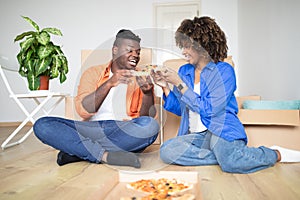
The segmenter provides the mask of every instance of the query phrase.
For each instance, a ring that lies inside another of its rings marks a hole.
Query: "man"
[[[138,168],[141,166],[138,158],[134,153],[140,152],[153,143],[158,136],[159,126],[154,117],[156,113],[154,107],[154,94],[153,85],[149,76],[145,79],[142,77],[134,77],[133,73],[140,59],[140,38],[129,30],[120,30],[116,36],[112,49],[112,59],[108,64],[92,67],[85,71],[82,76],[78,88],[78,92],[75,101],[76,109],[78,113],[84,120],[78,121],[55,117],[44,117],[39,119],[34,125],[34,130],[35,134],[42,142],[51,146],[59,150],[57,161],[58,165],[63,165],[69,163],[85,160],[95,163],[105,163],[113,165],[130,166]]]

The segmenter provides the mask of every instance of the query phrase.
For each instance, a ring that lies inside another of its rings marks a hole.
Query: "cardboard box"
[[[146,194],[141,192],[136,191],[128,188],[126,186],[128,183],[142,179],[155,179],[164,178],[171,179],[175,178],[178,180],[192,184],[192,188],[190,190],[183,192],[185,193],[194,194],[195,196],[195,200],[200,200],[202,199],[200,189],[200,183],[197,172],[189,171],[170,171],[148,172],[143,172],[145,173],[139,172],[124,172],[120,171],[119,174],[119,179],[118,181],[111,191],[106,195],[105,200],[117,200],[121,198],[122,197],[139,197],[146,196]]]
[[[239,106],[239,111],[238,116],[245,128],[248,138],[249,143],[247,144],[250,146],[269,146],[276,145],[297,150],[300,150],[300,110],[251,110],[242,108],[242,104],[244,100],[260,100],[260,96],[249,96],[247,97],[243,97],[237,98]]]

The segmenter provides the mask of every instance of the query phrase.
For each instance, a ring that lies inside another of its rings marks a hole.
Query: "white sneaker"
[[[300,151],[298,151],[290,149],[285,148],[278,146],[271,146],[270,149],[277,150],[279,151],[281,155],[281,159],[280,162],[300,162]]]

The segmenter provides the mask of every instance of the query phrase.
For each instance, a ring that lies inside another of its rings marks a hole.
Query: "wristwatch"
[[[177,87],[180,92],[181,92],[184,87],[186,87],[186,85],[183,81],[182,83],[180,83]]]

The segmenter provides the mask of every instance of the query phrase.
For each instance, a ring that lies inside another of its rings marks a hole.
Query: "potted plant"
[[[47,89],[47,87],[41,86],[40,80],[45,76],[49,83],[49,79],[59,78],[62,84],[66,79],[66,75],[68,72],[68,62],[66,57],[61,49],[61,47],[56,45],[52,42],[50,38],[50,34],[61,36],[63,35],[60,30],[56,28],[45,28],[41,30],[37,24],[32,20],[28,17],[22,16],[36,31],[30,31],[24,32],[14,38],[14,42],[20,41],[20,51],[17,56],[17,59],[19,63],[19,74],[22,76],[27,78],[28,82],[28,86],[30,90]]]

